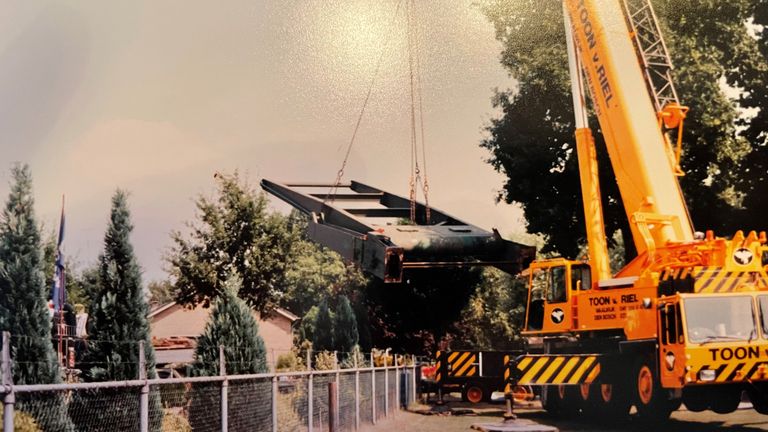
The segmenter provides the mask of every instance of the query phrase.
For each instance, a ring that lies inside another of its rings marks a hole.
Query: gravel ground
[[[533,405],[529,408],[517,408],[516,413],[522,418],[530,419],[540,423],[557,427],[563,432],[578,431],[591,431],[614,432],[625,431],[642,432],[652,430],[658,431],[689,432],[733,431],[739,432],[768,431],[768,417],[757,413],[751,409],[741,409],[727,415],[719,415],[709,411],[698,413],[686,411],[676,411],[668,422],[652,425],[636,422],[631,417],[623,424],[609,424],[589,423],[582,421],[553,419],[542,410]],[[480,423],[494,423],[502,420],[502,406],[498,404],[482,405],[476,409],[479,415],[426,415],[413,412],[398,412],[396,416],[381,420],[376,426],[363,429],[364,432],[385,431],[389,430],[399,432],[469,432],[471,424]],[[459,403],[450,403],[451,408],[460,408],[469,406]],[[429,410],[428,406],[421,406],[416,409]]]

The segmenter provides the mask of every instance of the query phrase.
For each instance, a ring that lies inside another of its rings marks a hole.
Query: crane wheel
[[[688,410],[692,412],[702,412],[710,408],[710,397],[706,388],[687,387],[683,389],[683,402]]]
[[[753,407],[757,412],[761,414],[768,415],[768,384],[764,383],[754,383],[746,390],[749,396],[752,403]]]
[[[563,412],[565,407],[565,386],[561,385],[556,386],[542,386],[542,400],[543,408],[549,413],[556,416],[560,416],[564,414]]]
[[[741,387],[737,386],[724,386],[712,393],[710,409],[716,413],[721,414],[728,414],[733,412],[737,409],[741,399]]]
[[[599,420],[608,420],[612,421],[626,417],[629,413],[630,404],[626,389],[620,385],[605,383],[600,384],[593,384],[589,386],[589,396],[585,406],[585,412],[589,418]]]
[[[675,410],[679,401],[669,399],[667,392],[662,388],[659,382],[654,369],[648,360],[642,359],[635,364],[633,376],[634,380],[633,386],[634,390],[632,398],[640,418],[644,420],[653,421],[665,420],[670,416],[671,412]]]
[[[475,404],[488,400],[490,397],[490,392],[486,391],[482,386],[476,383],[469,383],[463,387],[462,392],[462,400]]]
[[[543,401],[543,406],[546,411],[554,416],[565,418],[570,418],[578,415],[585,404],[582,399],[580,390],[577,386],[571,385],[551,385],[542,387]]]

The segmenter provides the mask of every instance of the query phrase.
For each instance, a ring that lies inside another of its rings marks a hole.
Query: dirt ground
[[[552,418],[535,403],[528,408],[516,408],[516,412],[520,418],[530,419],[543,424],[558,427],[562,432],[589,431],[616,432],[622,431],[643,432],[647,431],[698,432],[731,431],[741,432],[768,431],[768,416],[761,415],[751,409],[741,409],[727,415],[720,415],[709,411],[695,413],[683,410],[675,412],[668,422],[655,425],[637,422],[631,417],[623,424],[609,424],[591,423],[580,420],[565,420]],[[367,432],[384,431],[407,432],[468,432],[472,430],[470,426],[477,423],[493,423],[502,421],[503,405],[495,403],[491,404],[472,406],[477,415],[426,415],[413,412],[398,412],[395,416],[379,421],[377,425],[363,430]],[[452,408],[469,408],[469,405],[458,402],[447,404]],[[430,410],[430,406],[419,406],[416,410]]]

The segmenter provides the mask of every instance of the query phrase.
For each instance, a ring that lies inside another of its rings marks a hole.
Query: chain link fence
[[[362,367],[344,368],[337,363],[334,370],[313,370],[245,375],[143,379],[122,381],[39,385],[14,385],[12,381],[12,364],[9,351],[4,343],[0,392],[3,400],[3,432],[18,431],[172,431],[177,432],[198,431],[311,432],[354,431],[365,425],[376,424],[377,420],[395,415],[398,410],[416,402],[418,369],[413,363],[405,365],[375,366],[372,360]]]

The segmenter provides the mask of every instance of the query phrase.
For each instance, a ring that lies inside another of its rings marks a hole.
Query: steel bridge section
[[[455,218],[439,210],[430,207],[430,221],[426,220],[426,206],[422,203],[416,203],[416,224],[410,222],[410,200],[359,182],[354,181],[334,187],[329,184],[305,183],[284,184],[264,179],[260,185],[265,191],[289,204],[308,217],[306,233],[310,239],[337,252],[343,257],[359,265],[363,271],[387,282],[398,283],[403,280],[403,272],[410,269],[455,268],[478,266],[493,266],[511,274],[520,273],[535,258],[535,248],[503,239],[496,230],[489,232]]]

